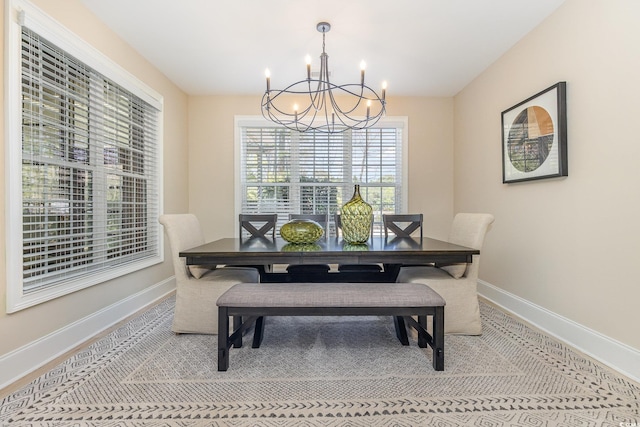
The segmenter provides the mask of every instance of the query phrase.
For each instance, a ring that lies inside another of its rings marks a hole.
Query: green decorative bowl
[[[303,244],[314,243],[320,239],[323,236],[324,232],[323,228],[316,221],[301,219],[294,219],[282,225],[280,232],[281,237],[288,242],[296,244]]]

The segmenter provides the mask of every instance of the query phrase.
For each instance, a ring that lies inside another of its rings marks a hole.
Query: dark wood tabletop
[[[375,263],[401,265],[401,264],[472,262],[472,256],[481,253],[477,250],[430,238],[394,238],[374,237],[364,244],[350,244],[334,238],[319,241],[313,244],[298,245],[289,243],[279,238],[274,240],[255,238],[241,240],[237,238],[225,238],[180,252],[180,256],[186,258],[187,265],[218,264],[248,265],[267,264],[367,264]]]

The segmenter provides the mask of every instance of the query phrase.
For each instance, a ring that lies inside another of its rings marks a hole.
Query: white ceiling
[[[265,89],[264,69],[271,70],[271,88],[278,89],[306,77],[305,56],[310,54],[316,67],[322,50],[322,34],[315,29],[318,22],[327,20],[332,27],[325,40],[333,82],[339,84],[358,82],[360,61],[367,62],[366,79],[370,87],[379,88],[383,79],[388,82],[387,95],[438,96],[453,96],[554,11],[565,0],[265,0],[81,0],[89,9],[183,90],[191,95],[224,94],[262,94]]]

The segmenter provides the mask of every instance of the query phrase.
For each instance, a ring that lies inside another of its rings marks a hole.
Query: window
[[[11,92],[20,97],[20,116],[8,118],[14,127],[9,143],[14,148],[9,155],[14,166],[8,173],[13,223],[9,233],[8,251],[12,253],[7,305],[10,312],[149,266],[161,260],[158,223],[159,207],[159,175],[160,101],[152,98],[150,103],[130,89],[140,92],[130,77],[123,80],[120,68],[101,59],[102,72],[57,44],[56,25],[32,18],[19,25],[18,58],[10,58],[19,64],[19,90]],[[78,51],[92,62],[96,54],[84,47]],[[27,3],[16,2],[20,6],[31,8]]]
[[[332,223],[332,216],[352,197],[355,184],[359,184],[362,197],[374,208],[374,232],[382,233],[382,214],[406,211],[405,147],[406,119],[386,118],[374,128],[334,134],[308,132],[300,133],[271,125],[266,121],[257,119],[241,118],[236,120],[239,139],[239,187],[240,213],[278,213],[280,225],[287,220],[289,213],[328,213]]]

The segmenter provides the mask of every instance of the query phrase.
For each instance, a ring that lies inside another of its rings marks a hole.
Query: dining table
[[[192,248],[181,251],[178,255],[185,258],[187,265],[213,265],[250,266],[259,267],[261,282],[395,282],[401,266],[432,264],[440,265],[456,263],[472,263],[474,255],[479,255],[479,250],[428,237],[419,238],[409,237],[371,237],[366,243],[350,243],[338,238],[322,239],[314,243],[290,243],[280,238],[223,238]],[[282,269],[266,267],[280,264],[289,265],[347,264],[351,265],[379,264],[383,266],[382,271],[358,271],[357,268],[349,271],[341,271],[289,273]]]

